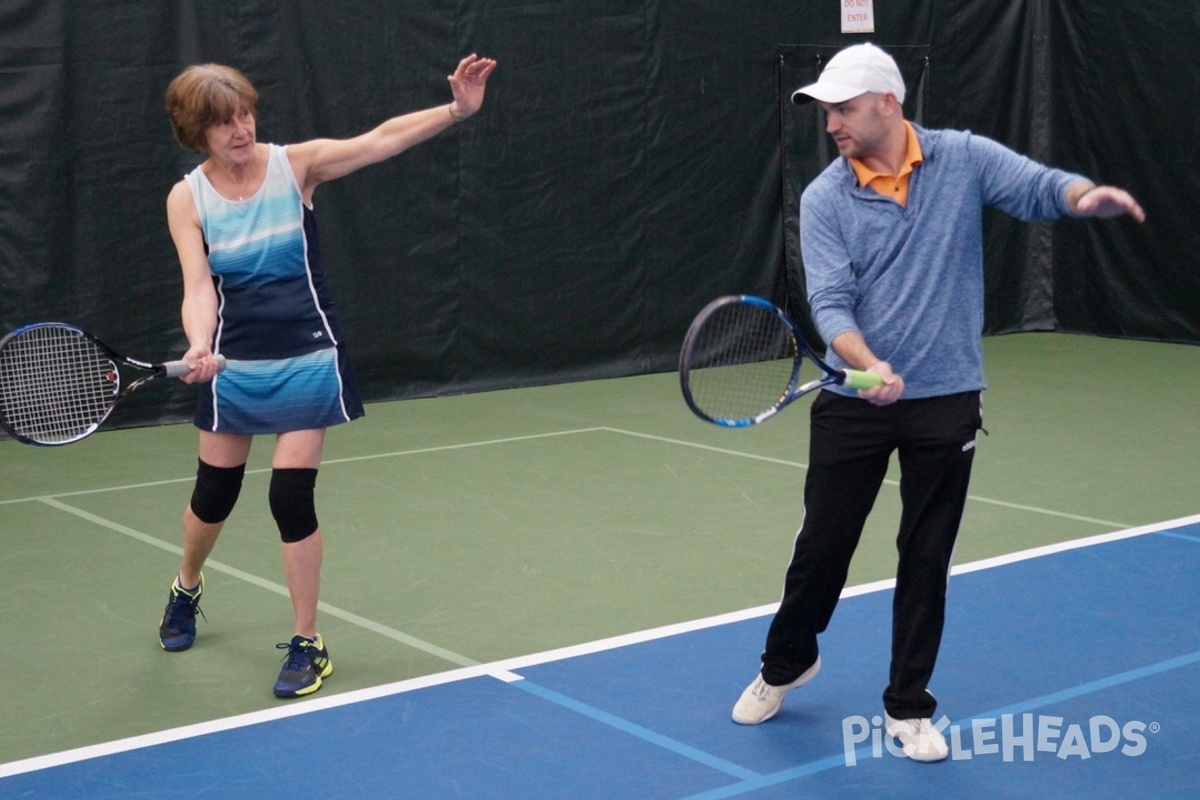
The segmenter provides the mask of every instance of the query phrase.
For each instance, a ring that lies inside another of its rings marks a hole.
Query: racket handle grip
[[[877,374],[858,370],[849,369],[844,370],[845,378],[842,384],[850,388],[862,390],[874,388],[883,385],[883,378]]]
[[[182,360],[164,362],[162,366],[167,377],[181,377],[191,371],[191,368],[186,361]],[[224,356],[218,354],[214,356],[217,366],[218,373],[226,368],[226,360]]]

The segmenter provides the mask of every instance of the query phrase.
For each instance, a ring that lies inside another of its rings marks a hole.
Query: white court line
[[[683,440],[606,426],[592,427],[510,437],[334,459],[323,460],[322,466],[451,451],[518,442],[598,432],[606,432],[670,444],[675,446],[704,450],[725,455],[800,469],[807,469],[807,463],[765,456]],[[1050,516],[1122,530],[1132,527],[1129,523],[1094,518],[1033,506],[1020,504],[969,494],[968,500],[1046,516]],[[0,500],[0,505],[43,500],[48,497],[59,498],[138,489],[194,481],[194,475],[188,477],[22,498]],[[259,474],[268,472],[270,468],[247,470],[247,474]],[[884,483],[894,486],[900,485],[895,480],[885,479]]]
[[[475,666],[479,662],[418,638],[321,601],[318,605],[319,612],[340,619],[460,666]],[[164,542],[152,536],[64,503],[52,497],[43,497],[41,502],[90,522],[167,551],[182,556],[182,549],[175,545]],[[287,587],[221,562],[210,557],[205,563],[205,570],[226,574],[286,598],[290,597]]]
[[[601,426],[597,427],[550,432],[328,460],[322,464],[340,464],[497,445],[587,433],[606,432],[761,461],[802,469],[808,468],[803,463],[758,455],[654,435]],[[179,556],[183,550],[178,546],[63,502],[61,498],[161,485],[193,479],[184,478],[125,486],[46,495],[32,499],[100,526]],[[317,606],[321,612],[462,667],[478,666],[478,661],[323,601]],[[206,569],[228,575],[283,597],[289,597],[287,587],[211,558],[206,561]],[[981,498],[974,499],[1036,513],[1062,516],[1116,528],[1129,527],[1115,523]],[[870,591],[892,585],[887,582],[867,585]],[[248,472],[268,472],[269,467]]]
[[[572,658],[771,614],[779,606],[775,603],[690,622],[681,623],[488,664],[478,662],[334,606],[321,603],[321,611],[459,665],[458,669],[370,688],[307,700],[301,705],[270,709],[4,764],[0,764],[1,777],[221,731],[482,676],[509,682],[523,679],[512,670]],[[806,470],[807,464],[627,430],[602,426],[328,460],[326,465],[456,450],[594,432],[607,432]],[[1200,516],[1133,529],[1118,523],[984,498],[970,499],[1026,511],[1125,529],[955,567],[955,575],[1094,544],[1139,535],[1200,520]],[[191,481],[191,477],[1,501],[0,505],[35,500],[177,555],[182,553],[179,547],[62,502],[58,498],[117,491]],[[210,558],[206,566],[283,596],[288,596],[285,587]],[[844,598],[892,588],[894,578],[844,589]]]
[[[515,670],[587,655],[760,617],[774,612],[779,603],[774,603],[684,623],[680,623],[524,656],[457,669],[369,688],[315,698],[293,704],[31,758],[0,765],[0,778],[239,728],[480,677],[489,677],[506,682],[524,680]],[[964,574],[1057,553],[1200,523],[1200,514],[1178,519],[1027,550],[957,566],[953,574]],[[845,598],[888,589],[894,585],[894,578],[848,588],[840,596]]]
[[[608,427],[603,427],[606,431],[692,448],[705,450],[718,453],[803,469],[807,469],[808,465],[804,463],[764,456],[655,435]],[[1128,523],[1118,522],[1094,518],[1032,506],[1012,503],[1005,501],[968,494],[968,501],[979,502],[1042,515],[1058,517],[1122,530],[1131,527]],[[897,487],[900,482],[886,478],[883,483]]]
[[[525,435],[497,439],[413,449],[337,459],[322,459],[322,466],[329,465],[450,451],[479,447],[610,430],[602,427],[586,428]],[[31,497],[0,500],[0,505],[14,504],[24,502],[41,501],[47,498],[61,498],[140,489],[179,483],[189,483],[195,480],[194,474],[190,476],[163,480],[41,495]],[[269,472],[271,467],[247,470],[247,474],[260,474]]]

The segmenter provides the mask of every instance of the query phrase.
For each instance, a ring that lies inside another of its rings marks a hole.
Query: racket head
[[[682,393],[689,408],[702,419],[724,427],[743,427],[759,423],[772,416],[792,400],[800,377],[801,356],[804,349],[793,325],[782,311],[764,299],[747,295],[732,295],[715,299],[701,310],[688,329],[681,352],[679,369]]]
[[[75,442],[94,432],[110,414],[120,396],[121,378],[117,364],[118,356],[82,329],[65,323],[46,322],[24,326],[0,339],[0,425],[13,438],[28,444],[54,446]]]

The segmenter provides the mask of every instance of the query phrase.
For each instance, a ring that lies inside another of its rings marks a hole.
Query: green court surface
[[[693,418],[682,403],[675,374],[656,375],[368,405],[366,418],[330,431],[316,495],[326,546],[321,627],[336,667],[320,697],[770,604],[776,601],[799,516],[807,446],[807,400],[753,430],[722,430]],[[291,613],[281,573],[278,537],[265,503],[271,441],[257,441],[241,499],[210,562],[197,644],[184,654],[161,652],[155,631],[178,560],[181,516],[195,471],[195,432],[189,424],[103,432],[72,446],[43,449],[0,440],[0,629],[5,647],[0,761],[7,762],[278,706],[270,693],[281,655],[273,646],[290,638]],[[972,492],[956,558],[957,563],[1196,514],[1200,458],[1200,348],[1053,334],[1022,334],[986,339],[988,390]],[[892,577],[898,501],[891,481],[876,505],[850,576],[853,585]],[[757,666],[758,652],[745,653],[747,674]]]

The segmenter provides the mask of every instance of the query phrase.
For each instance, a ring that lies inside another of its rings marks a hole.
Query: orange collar
[[[853,158],[849,159],[860,186],[872,188],[880,194],[894,199],[901,205],[905,205],[907,201],[909,178],[915,166],[923,161],[923,153],[914,128],[906,119],[905,122],[907,148],[904,162],[898,175],[890,175],[873,171],[859,159]]]

